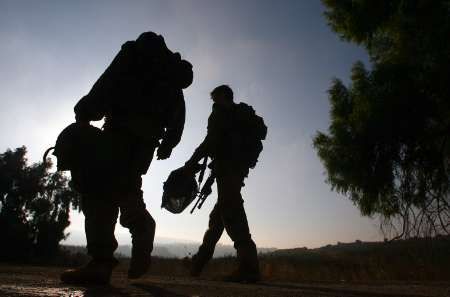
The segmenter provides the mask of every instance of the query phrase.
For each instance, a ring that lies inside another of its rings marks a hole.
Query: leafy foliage
[[[26,147],[21,147],[13,151],[9,150],[0,155],[0,230],[2,234],[2,243],[0,247],[0,258],[8,260],[19,260],[28,261],[32,256],[43,257],[49,257],[55,255],[60,241],[65,238],[64,230],[70,225],[69,216],[70,206],[78,207],[79,197],[68,185],[68,178],[60,172],[50,173],[51,162],[28,165],[26,157]]]
[[[450,34],[450,1],[424,1],[420,0],[388,1],[346,1],[323,0],[327,8],[325,14],[331,27],[345,40],[357,43],[367,49],[372,64],[370,71],[359,61],[353,66],[350,85],[346,86],[338,79],[334,80],[329,91],[331,122],[328,133],[318,132],[314,139],[314,145],[327,170],[328,180],[333,189],[348,196],[359,208],[362,214],[368,216],[379,215],[382,220],[382,230],[388,232],[390,236],[429,236],[450,232],[450,90],[448,80],[450,76],[450,45],[447,41]]]

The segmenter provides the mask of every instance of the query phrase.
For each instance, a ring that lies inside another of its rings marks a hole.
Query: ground
[[[206,279],[195,279],[187,277],[171,277],[150,275],[136,281],[128,282],[124,270],[119,270],[114,273],[111,287],[85,287],[67,286],[59,282],[59,273],[64,269],[51,267],[0,265],[0,296],[10,296],[19,297],[28,296],[32,297],[43,296],[54,297],[109,296],[126,296],[130,297],[141,296],[170,297],[264,297],[301,297],[323,296],[344,297],[367,296],[371,297],[380,296],[387,297],[394,296],[398,297],[429,296],[450,297],[450,283],[441,282],[427,283],[407,283],[403,282],[375,283],[333,283],[327,282],[285,283],[262,282],[254,285],[228,283]]]

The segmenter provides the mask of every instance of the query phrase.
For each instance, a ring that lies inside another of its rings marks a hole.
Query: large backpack
[[[47,162],[46,158],[49,152],[54,149],[53,155],[57,157],[57,171],[71,171],[71,186],[77,191],[81,193],[91,192],[106,189],[110,187],[111,181],[108,173],[112,172],[110,167],[112,164],[112,151],[110,143],[106,141],[104,134],[100,129],[90,125],[84,126],[76,123],[72,123],[61,132],[57,138],[55,146],[47,150],[44,155],[44,163]]]
[[[238,138],[239,138],[238,153],[240,157],[246,164],[250,168],[254,168],[258,161],[259,156],[263,148],[262,140],[265,140],[267,133],[267,127],[264,122],[263,118],[257,115],[252,107],[244,103],[240,103],[236,105],[235,122],[235,132]]]
[[[128,41],[123,44],[119,52],[85,97],[90,99],[84,101],[95,101],[100,109],[112,108],[116,116],[127,117],[131,114],[139,114],[159,118],[161,110],[174,101],[178,100],[182,89],[187,88],[193,81],[192,65],[187,61],[182,59],[180,53],[173,53],[166,45],[163,37],[152,32],[145,32],[140,35],[136,41]]]

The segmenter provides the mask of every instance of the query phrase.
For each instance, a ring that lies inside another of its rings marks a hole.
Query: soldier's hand
[[[204,186],[201,190],[201,195],[205,196],[205,197],[209,196],[212,192],[212,188],[210,187],[206,187]]]
[[[195,166],[198,164],[193,163],[188,161],[188,163],[187,161],[183,167],[183,170],[186,175],[191,175],[195,174],[196,170]]]
[[[158,147],[157,152],[157,159],[160,160],[164,160],[170,157],[172,150],[172,148],[167,146],[163,144],[162,144]]]
[[[202,165],[191,160],[188,160],[183,167],[185,173],[189,175],[198,173],[198,172],[202,170]]]

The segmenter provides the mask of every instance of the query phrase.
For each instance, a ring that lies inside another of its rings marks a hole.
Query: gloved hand
[[[211,186],[204,186],[201,190],[201,195],[206,197],[210,195],[212,193],[212,189]]]
[[[165,142],[161,143],[157,150],[157,159],[160,160],[164,160],[170,157],[171,156],[172,148],[164,144],[164,143]]]
[[[198,173],[202,168],[202,165],[198,163],[193,161],[193,159],[189,159],[184,165],[183,168],[184,172],[189,175]]]
[[[196,170],[197,164],[194,163],[194,164],[187,162],[186,162],[184,166],[181,168],[183,168],[183,172],[187,175],[191,175],[195,174]]]

